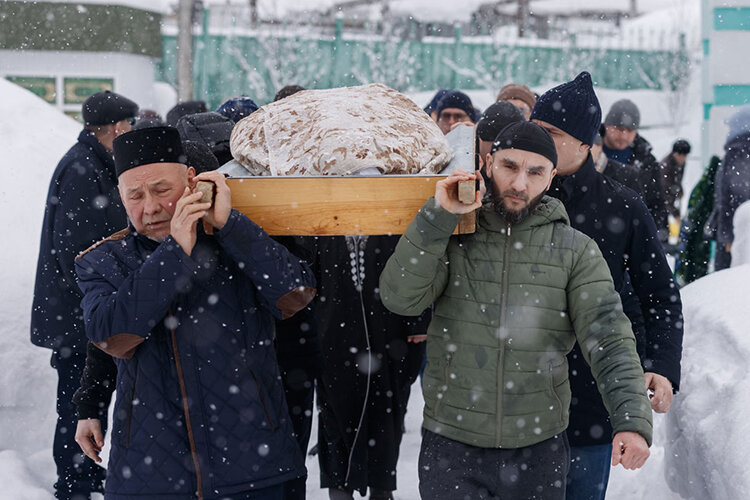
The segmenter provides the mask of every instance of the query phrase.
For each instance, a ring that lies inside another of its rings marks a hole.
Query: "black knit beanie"
[[[498,134],[509,124],[525,120],[523,113],[514,105],[506,101],[500,101],[493,104],[486,109],[477,125],[477,134],[480,140],[488,142],[494,141]]]
[[[464,111],[473,122],[476,118],[476,111],[469,96],[462,92],[458,91],[451,91],[444,95],[438,104],[436,109],[438,118],[444,109],[451,108],[456,108]]]
[[[551,89],[540,96],[532,111],[530,120],[538,119],[558,128],[591,147],[595,135],[600,127],[602,114],[600,104],[594,91],[590,73],[583,71],[573,81],[565,83]]]
[[[526,121],[519,121],[511,124],[507,126],[499,133],[494,142],[491,149],[491,155],[499,150],[510,149],[517,149],[536,153],[550,160],[555,168],[557,164],[557,155],[555,145],[553,140],[547,131],[535,123]]]

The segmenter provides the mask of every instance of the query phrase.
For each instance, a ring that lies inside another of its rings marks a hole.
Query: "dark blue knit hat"
[[[469,96],[459,91],[453,91],[446,94],[439,102],[436,109],[438,118],[443,110],[449,108],[455,108],[463,110],[469,117],[472,121],[476,121],[476,110],[473,105]]]
[[[434,95],[431,100],[428,104],[424,109],[424,110],[428,115],[435,111],[440,101],[444,96],[451,91],[447,89],[439,89]]]
[[[242,96],[228,99],[216,109],[216,112],[225,116],[236,123],[259,109],[256,103],[249,97]]]
[[[583,71],[573,81],[562,84],[547,91],[538,99],[532,111],[530,119],[543,121],[560,129],[589,146],[593,143],[594,138],[601,125],[602,114],[600,104],[594,91],[590,73]]]

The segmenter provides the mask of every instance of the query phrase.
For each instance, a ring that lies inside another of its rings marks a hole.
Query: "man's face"
[[[672,154],[675,161],[678,165],[684,165],[686,161],[687,157],[687,154],[673,153]]]
[[[522,112],[526,120],[529,120],[531,113],[531,109],[526,102],[518,99],[507,99],[506,101],[512,104]]]
[[[118,186],[123,203],[129,218],[137,232],[157,241],[163,241],[170,233],[170,223],[175,210],[175,204],[183,194],[186,186],[192,187],[192,179],[195,174],[193,169],[178,163],[155,163],[140,166],[123,172],[119,177],[119,182]]]
[[[440,113],[438,117],[437,123],[443,133],[448,134],[452,129],[454,124],[462,122],[471,122],[472,120],[466,112],[458,108],[445,108]]]
[[[496,211],[502,215],[508,223],[513,224],[520,222],[530,215],[548,189],[556,172],[551,161],[539,154],[517,149],[506,149],[497,151],[492,156],[488,155],[486,159],[487,165],[486,172],[493,182],[493,201]]]
[[[615,150],[623,150],[632,144],[637,134],[637,130],[625,127],[606,125],[605,128],[606,133],[603,139],[604,144],[609,148]]]
[[[534,119],[533,122],[539,125],[549,133],[555,144],[556,150],[558,157],[557,168],[559,175],[569,175],[577,171],[580,166],[586,161],[589,153],[589,146],[583,143],[561,129],[543,121]]]

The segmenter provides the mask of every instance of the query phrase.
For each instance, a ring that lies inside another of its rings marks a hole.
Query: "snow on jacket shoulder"
[[[137,497],[149,499],[222,498],[277,484],[304,474],[304,462],[292,433],[272,341],[274,316],[284,317],[305,306],[314,294],[314,280],[308,266],[297,259],[247,218],[234,210],[226,226],[212,237],[200,232],[191,257],[169,236],[161,244],[135,233],[105,242],[77,258],[76,265],[88,338],[115,357],[118,367],[111,453],[106,484],[107,497],[116,500]]]

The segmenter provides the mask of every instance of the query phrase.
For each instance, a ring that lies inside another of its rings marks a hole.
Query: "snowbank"
[[[712,274],[689,285],[682,290],[683,307],[685,318],[681,391],[668,415],[667,437],[669,442],[665,456],[665,466],[669,485],[686,499],[721,500],[745,499],[750,488],[750,479],[745,462],[747,447],[744,438],[750,431],[750,421],[745,417],[750,405],[750,383],[747,378],[750,355],[750,337],[746,334],[750,316],[745,290],[750,279],[750,265],[743,265]]]
[[[3,153],[0,158],[3,181],[0,187],[0,225],[5,228],[4,244],[0,246],[0,283],[4,284],[0,291],[0,450],[17,450],[20,454],[0,452],[0,483],[5,494],[19,481],[28,485],[24,493],[12,498],[44,498],[35,494],[28,471],[19,461],[43,450],[48,464],[52,463],[51,450],[55,421],[55,375],[49,364],[51,351],[33,346],[29,340],[29,320],[40,234],[46,195],[51,175],[60,158],[75,141],[80,125],[28,91],[0,78],[0,135],[3,139]]]

